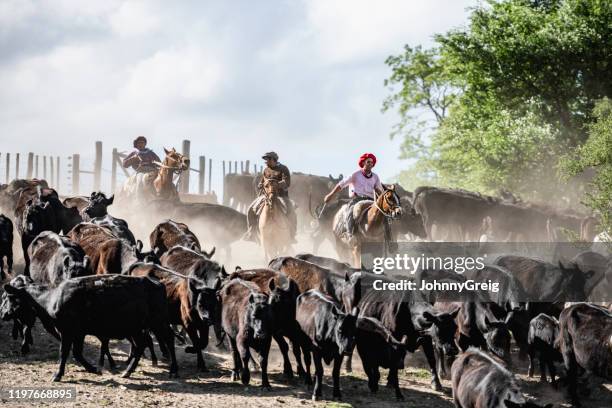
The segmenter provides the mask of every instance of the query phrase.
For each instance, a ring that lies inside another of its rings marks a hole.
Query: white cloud
[[[110,25],[115,33],[122,37],[142,35],[153,32],[160,27],[162,10],[153,10],[151,2],[139,1],[131,1],[124,3],[115,11],[109,16]]]

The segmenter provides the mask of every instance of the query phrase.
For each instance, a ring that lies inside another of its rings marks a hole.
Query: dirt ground
[[[421,351],[407,357],[405,370],[400,373],[400,385],[405,398],[403,402],[396,402],[393,390],[386,388],[386,370],[381,370],[381,385],[378,394],[370,394],[357,352],[353,362],[353,374],[341,373],[342,402],[331,400],[331,367],[326,367],[322,401],[311,402],[311,392],[297,378],[287,382],[282,375],[282,359],[274,342],[269,365],[272,391],[263,391],[259,388],[260,376],[256,369],[252,369],[251,385],[245,387],[240,382],[230,382],[231,359],[227,351],[210,347],[204,355],[210,372],[198,372],[194,355],[185,353],[182,345],[177,346],[180,379],[168,379],[166,363],[161,359],[159,366],[153,367],[149,359],[142,359],[135,373],[128,380],[120,377],[128,351],[127,342],[111,342],[111,350],[119,366],[117,371],[110,372],[107,365],[100,375],[88,373],[70,358],[62,383],[52,383],[51,378],[57,367],[60,346],[38,323],[33,331],[34,344],[30,353],[23,357],[19,351],[19,341],[11,339],[12,322],[3,322],[0,331],[0,387],[23,386],[76,386],[77,401],[61,404],[70,407],[89,407],[112,406],[137,407],[193,406],[206,407],[333,407],[337,408],[373,406],[380,407],[409,407],[448,408],[453,407],[449,380],[443,380],[444,392],[434,392],[429,388],[430,376]],[[564,395],[548,385],[539,385],[537,378],[529,379],[519,374],[524,392],[544,403],[554,403],[555,407],[564,406]],[[252,268],[264,265],[261,249],[252,244],[243,243],[232,248],[235,258],[225,264],[229,272],[236,265]],[[583,405],[591,408],[608,408],[612,406],[612,382],[597,387]],[[97,339],[88,336],[84,355],[92,364],[97,361],[99,346]],[[57,406],[56,402],[18,403],[4,399],[1,403],[7,406]],[[516,360],[514,372],[527,373],[526,363]],[[320,251],[321,255],[334,255],[330,244],[325,244]],[[309,250],[309,245],[295,248],[295,252]],[[21,271],[22,265],[16,264],[16,271]],[[15,253],[20,255],[21,249],[15,248]],[[146,237],[144,231],[136,236]],[[207,250],[210,245],[204,241],[204,246]]]

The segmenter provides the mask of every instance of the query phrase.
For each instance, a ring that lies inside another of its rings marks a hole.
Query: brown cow
[[[201,247],[198,239],[186,224],[176,222],[172,220],[168,219],[157,225],[150,235],[150,246],[157,256],[161,256],[162,255],[171,248],[178,245],[197,251],[201,251]]]

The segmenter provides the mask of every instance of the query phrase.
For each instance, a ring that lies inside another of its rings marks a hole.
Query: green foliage
[[[595,176],[590,184],[591,190],[586,197],[585,203],[596,211],[601,217],[603,230],[610,234],[612,233],[612,100],[605,98],[598,103],[593,111],[596,121],[589,126],[589,137],[585,144],[566,156],[562,162],[562,167],[566,175],[577,175],[589,169],[595,170]]]
[[[414,159],[414,165],[398,177],[403,184],[410,185],[409,177],[430,184],[448,185],[489,192],[506,188],[528,197],[551,198],[557,193],[568,195],[557,174],[558,158],[570,148],[583,144],[587,138],[587,131],[594,119],[593,112],[595,101],[607,96],[612,97],[612,2],[601,0],[489,0],[485,5],[472,9],[468,26],[435,36],[437,47],[429,50],[406,46],[402,55],[388,57],[387,62],[391,69],[391,75],[385,83],[393,92],[384,102],[383,111],[397,107],[401,118],[392,135],[403,134],[402,157]],[[415,117],[415,110],[430,111],[434,120],[426,122]],[[428,129],[425,123],[435,123],[434,127]]]

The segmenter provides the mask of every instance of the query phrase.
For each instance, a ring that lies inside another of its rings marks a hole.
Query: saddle
[[[266,196],[262,195],[255,199],[254,210],[256,215],[259,216],[261,213],[265,204],[265,197]],[[278,200],[281,210],[283,214],[287,215],[289,211],[287,204],[284,199],[280,198]]]

